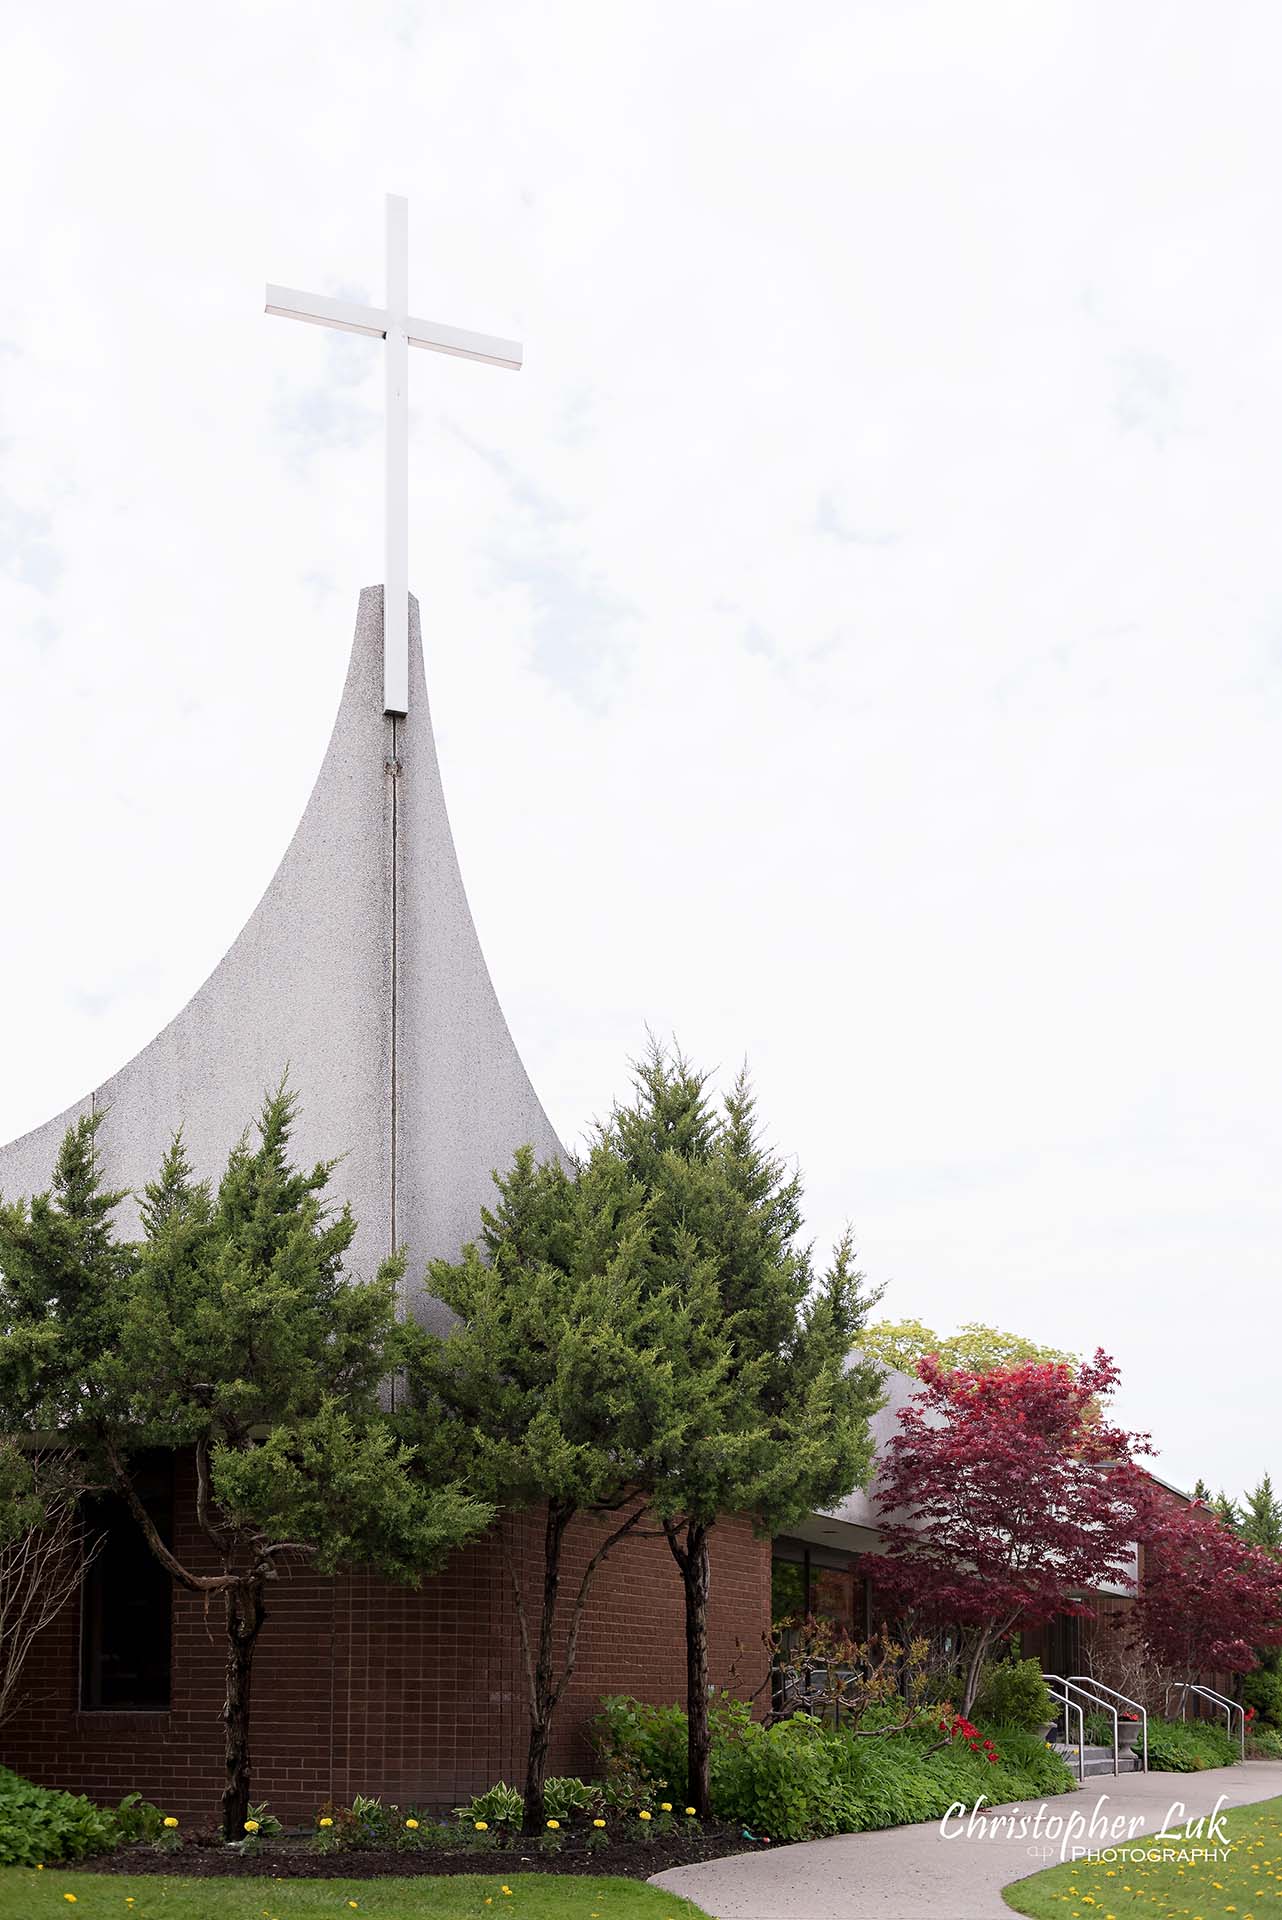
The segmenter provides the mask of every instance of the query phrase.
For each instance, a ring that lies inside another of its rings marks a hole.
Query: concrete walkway
[[[1012,1920],[1000,1888],[1059,1860],[1059,1839],[943,1837],[936,1822],[869,1833],[839,1836],[667,1871],[652,1883],[688,1897],[720,1920]],[[1048,1818],[1080,1812],[1088,1823],[1103,1795],[1103,1818],[1142,1816],[1144,1833],[1160,1831],[1175,1803],[1183,1803],[1172,1823],[1211,1814],[1220,1795],[1229,1807],[1282,1795],[1282,1762],[1251,1762],[1236,1767],[1197,1774],[1154,1773],[1099,1777],[1080,1790],[1045,1801]],[[1034,1814],[1038,1805],[1023,1803]]]

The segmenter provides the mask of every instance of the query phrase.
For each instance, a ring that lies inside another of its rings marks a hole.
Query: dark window
[[[81,1706],[85,1709],[168,1709],[171,1689],[172,1597],[170,1577],[158,1563],[124,1501],[115,1496],[103,1496],[85,1502],[85,1521],[90,1537],[101,1537],[104,1544],[85,1572],[82,1595]],[[135,1486],[146,1509],[166,1545],[171,1542],[173,1514],[173,1464],[170,1455],[142,1461],[134,1471]]]

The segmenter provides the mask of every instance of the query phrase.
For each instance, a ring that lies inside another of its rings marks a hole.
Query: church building
[[[457,1257],[493,1196],[491,1176],[526,1142],[544,1159],[564,1153],[519,1058],[489,977],[464,892],[445,808],[425,684],[417,602],[409,600],[409,685],[404,714],[385,711],[382,589],[361,593],[351,661],[334,730],[311,797],[277,873],[238,939],[194,998],[139,1055],[75,1106],[0,1150],[0,1191],[12,1198],[46,1189],[65,1128],[84,1112],[107,1110],[99,1141],[107,1184],[137,1192],[151,1178],[178,1123],[197,1173],[217,1176],[233,1143],[285,1069],[302,1102],[291,1147],[298,1165],[342,1155],[332,1186],[359,1222],[348,1269],[369,1274],[397,1247],[408,1251],[405,1307],[430,1322],[443,1311],[421,1288],[429,1259]],[[464,1550],[416,1592],[366,1575],[331,1579],[296,1570],[274,1585],[255,1663],[254,1790],[287,1819],[359,1793],[443,1805],[524,1772],[525,1682],[504,1560],[493,1539]],[[107,1799],[137,1789],[176,1813],[206,1814],[222,1789],[223,1636],[207,1628],[200,1597],[172,1586],[123,1512],[79,1594],[39,1640],[26,1667],[27,1706],[0,1731],[0,1760],[34,1779]],[[685,1695],[683,1593],[666,1541],[625,1541],[601,1567],[581,1641],[577,1673],[559,1718],[552,1772],[590,1770],[586,1726],[606,1690],[669,1702]],[[764,1680],[772,1549],[731,1517],[713,1530],[712,1681],[751,1693]],[[157,1457],[145,1489],[153,1516],[194,1567],[201,1564],[190,1462]],[[507,1519],[520,1550],[541,1551],[541,1526],[532,1515]],[[126,1202],[118,1226],[133,1232],[138,1218]],[[592,1536],[585,1524],[577,1550],[586,1560]]]

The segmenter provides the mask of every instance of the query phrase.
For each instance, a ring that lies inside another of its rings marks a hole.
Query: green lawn
[[[660,1890],[628,1879],[543,1874],[440,1876],[365,1881],[198,1878],[82,1874],[53,1867],[0,1869],[0,1920],[157,1920],[406,1920],[492,1920],[501,1912],[519,1920],[645,1920],[697,1920],[703,1910]]]
[[[1267,1920],[1282,1914],[1282,1799],[1274,1799],[1227,1812],[1223,1818],[1229,1854],[1226,1860],[1198,1859],[1101,1861],[1057,1867],[1006,1887],[1003,1898],[1016,1912],[1043,1920],[1134,1920],[1134,1916],[1166,1920]],[[1202,1846],[1216,1849],[1215,1839],[1162,1842],[1145,1835],[1127,1846],[1158,1849],[1164,1845],[1176,1853]]]

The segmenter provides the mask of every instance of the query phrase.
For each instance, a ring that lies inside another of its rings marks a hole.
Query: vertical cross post
[[[520,343],[411,316],[408,299],[408,202],[400,196],[386,196],[386,306],[378,308],[270,284],[266,288],[267,313],[381,339],[385,344],[385,498],[384,691],[385,711],[394,716],[407,714],[409,669],[408,614],[408,350],[411,346],[515,370],[523,363]]]
[[[409,643],[408,632],[408,319],[408,203],[405,198],[388,194],[386,201],[386,344],[385,471],[384,704],[386,713],[403,716],[408,710]]]

